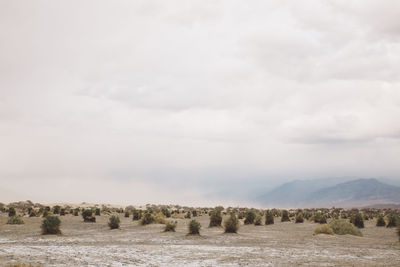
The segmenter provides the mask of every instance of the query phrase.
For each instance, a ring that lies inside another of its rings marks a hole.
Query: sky
[[[275,1],[138,1],[36,1],[0,0],[0,202],[30,199],[35,202],[92,202],[130,204],[235,205],[246,204],[246,197],[289,180],[338,177],[379,178],[400,179],[400,0]]]

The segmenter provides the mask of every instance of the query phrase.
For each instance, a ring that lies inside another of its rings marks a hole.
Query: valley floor
[[[362,229],[363,237],[347,236],[312,235],[317,224],[309,222],[298,224],[291,222],[280,223],[277,218],[274,225],[265,226],[241,225],[238,234],[224,234],[222,228],[208,228],[209,216],[203,216],[194,218],[202,222],[201,236],[186,236],[189,219],[178,219],[177,233],[162,233],[163,225],[140,226],[137,221],[133,222],[131,218],[125,218],[121,215],[121,230],[109,230],[107,224],[108,216],[97,216],[97,223],[82,223],[82,217],[62,216],[62,236],[41,236],[40,231],[41,218],[24,218],[25,225],[5,225],[7,217],[0,217],[0,267],[13,263],[29,263],[41,266],[299,266],[400,266],[400,243],[394,229],[375,226],[375,220],[366,222],[366,228]]]

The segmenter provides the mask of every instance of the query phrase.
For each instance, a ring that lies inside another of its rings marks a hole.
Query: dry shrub
[[[108,226],[111,228],[109,229],[119,229],[120,221],[119,217],[114,215],[109,218]]]
[[[386,225],[386,223],[383,216],[381,215],[380,214],[377,220],[376,226],[379,227],[387,226]]]
[[[194,235],[199,235],[200,233],[201,224],[197,221],[195,220],[191,220],[189,224],[189,233],[187,234]]]
[[[317,227],[316,227],[314,231],[314,233],[315,235],[320,234],[326,234],[333,235],[334,233],[333,229],[328,225],[322,225]]]
[[[239,221],[235,214],[233,213],[232,213],[229,219],[225,220],[224,223],[225,233],[237,233],[237,232],[239,228]]]
[[[176,227],[177,225],[177,221],[168,221],[165,225],[164,232],[175,232]]]
[[[329,224],[329,225],[332,229],[334,233],[340,235],[344,235],[348,234],[358,236],[362,236],[362,234],[360,230],[352,224],[344,220],[332,220]]]
[[[19,225],[24,224],[24,222],[21,216],[12,216],[14,217],[9,217],[8,222],[7,220],[7,224],[15,225]]]
[[[43,219],[41,227],[43,236],[44,235],[49,234],[61,234],[60,228],[61,222],[61,221],[57,216],[48,216],[44,219]]]

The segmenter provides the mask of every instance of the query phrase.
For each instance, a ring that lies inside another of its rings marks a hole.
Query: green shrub
[[[258,214],[257,214],[254,220],[254,225],[259,226],[263,225],[262,224],[262,216]]]
[[[222,216],[221,211],[217,210],[213,210],[209,212],[210,216],[210,220],[209,227],[212,227],[221,226],[222,220]]]
[[[388,215],[388,220],[387,227],[396,227],[397,223],[397,216],[393,214],[389,214],[391,215]]]
[[[101,214],[101,212],[99,208],[96,208],[95,211],[95,216],[100,216]]]
[[[29,213],[29,217],[36,217],[37,215],[37,213],[35,209],[31,209],[31,211]]]
[[[326,234],[333,235],[334,233],[332,228],[328,225],[322,225],[317,227],[316,227],[314,231],[314,234]]]
[[[129,211],[126,211],[124,216],[127,218],[129,218],[130,214]]]
[[[381,215],[379,215],[377,219],[376,225],[377,227],[381,227],[386,226],[386,223],[383,216]]]
[[[360,228],[364,228],[364,224],[363,215],[362,217],[361,213],[355,213],[357,214],[353,215],[350,221],[352,223],[357,227]]]
[[[266,213],[265,225],[275,224],[274,223],[274,215],[271,211],[267,210]]]
[[[164,232],[175,232],[176,227],[177,225],[177,221],[168,221],[165,225]]]
[[[399,242],[400,240],[400,220],[398,220],[397,225],[397,234],[399,238]]]
[[[224,222],[225,233],[237,233],[237,232],[239,228],[239,221],[235,214],[233,213],[231,213],[230,217],[226,220]]]
[[[10,207],[8,211],[8,215],[9,217],[13,217],[17,215],[16,214],[15,208],[11,207]]]
[[[82,213],[82,217],[84,220],[84,222],[96,222],[96,218],[92,215],[93,213],[94,212],[90,209],[86,209],[88,210],[83,210]]]
[[[198,210],[192,210],[192,215],[193,217],[197,217],[198,216],[197,211]]]
[[[73,213],[74,216],[79,216],[79,208],[76,208]]]
[[[290,221],[289,214],[287,210],[282,210],[282,214],[281,221],[282,222]]]
[[[24,224],[24,222],[21,216],[12,216],[11,218],[10,216],[7,222],[7,224],[17,225]]]
[[[245,215],[245,219],[244,224],[253,224],[256,216],[255,212],[252,210],[248,210]]]
[[[42,217],[44,218],[48,216],[49,214],[49,212],[45,209],[43,212]]]
[[[66,213],[65,208],[62,208],[60,211],[60,216],[65,216]]]
[[[304,219],[302,213],[298,213],[296,216],[295,221],[295,223],[303,223],[304,221]]]
[[[199,222],[195,220],[191,220],[189,224],[189,234],[192,235],[198,235],[200,234],[200,230],[201,226]]]
[[[192,212],[188,211],[185,216],[185,218],[190,219],[191,217],[191,213]]]
[[[60,227],[61,223],[60,219],[56,216],[47,216],[47,217],[43,219],[41,227],[43,236],[44,235],[49,234],[61,234]]]
[[[53,207],[53,214],[59,214],[60,212],[61,207],[57,205]]]
[[[329,225],[332,229],[334,233],[340,235],[344,235],[348,234],[358,236],[362,236],[362,234],[360,230],[352,224],[344,220],[340,220],[336,219],[330,222]]]
[[[171,212],[166,208],[162,208],[161,211],[164,215],[166,218],[170,218],[171,216]]]
[[[136,220],[140,220],[142,216],[141,210],[139,211],[135,209],[133,211],[133,218],[131,219]]]
[[[119,229],[120,224],[120,220],[118,216],[117,216],[114,215],[109,218],[108,226],[111,228],[109,229]]]

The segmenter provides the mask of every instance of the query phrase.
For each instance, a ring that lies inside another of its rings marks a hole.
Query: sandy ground
[[[141,226],[135,221],[121,216],[121,230],[109,230],[107,224],[108,216],[97,216],[97,223],[82,223],[82,217],[62,216],[61,236],[41,236],[40,231],[41,218],[24,218],[26,225],[5,225],[7,217],[0,217],[0,266],[16,262],[38,264],[42,266],[294,266],[298,265],[309,266],[400,266],[400,243],[393,229],[375,227],[375,221],[366,221],[366,228],[362,229],[363,237],[343,236],[313,235],[313,231],[317,225],[309,222],[298,224],[291,222],[280,223],[277,219],[275,224],[267,226],[241,225],[238,234],[224,234],[222,228],[208,228],[209,216],[196,217],[202,223],[201,236],[186,236],[189,219],[179,219],[176,233],[164,233],[162,225]]]

